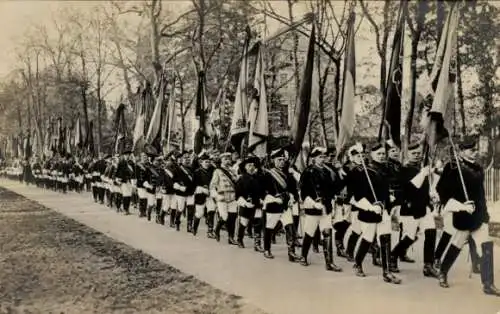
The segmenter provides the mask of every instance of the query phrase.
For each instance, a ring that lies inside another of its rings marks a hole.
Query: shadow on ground
[[[98,232],[10,191],[0,188],[0,289],[0,312],[15,313],[21,312],[30,313],[171,313],[264,313],[242,301],[240,297],[227,294],[153,258],[145,253],[113,240]],[[164,245],[168,245],[167,238]]]

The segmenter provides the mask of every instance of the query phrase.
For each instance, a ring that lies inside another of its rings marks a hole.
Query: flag
[[[238,152],[242,152],[242,142],[248,132],[247,118],[248,108],[247,84],[248,78],[248,50],[250,38],[250,30],[247,26],[247,37],[245,41],[243,52],[243,56],[240,69],[239,77],[234,104],[234,109],[231,123],[230,134],[230,141],[233,146]]]
[[[48,119],[47,123],[47,127],[44,139],[43,155],[48,156],[46,157],[50,156],[51,151],[51,147],[52,129],[52,123],[51,119]]]
[[[454,109],[453,99],[454,95],[456,78],[457,30],[459,19],[459,9],[457,3],[453,3],[441,35],[436,55],[436,59],[431,74],[430,86],[427,99],[432,98],[432,106],[423,112],[428,116],[424,116],[423,125],[427,132],[427,141],[428,149],[433,149],[440,141],[448,136],[447,125],[451,117],[450,111]]]
[[[138,107],[136,113],[136,119],[134,128],[133,141],[133,150],[139,149],[140,151],[143,145],[145,124],[146,104],[147,93],[146,88],[142,88],[138,91],[141,96],[138,102]]]
[[[340,152],[352,136],[354,129],[355,120],[354,105],[356,73],[355,44],[355,29],[354,25],[355,19],[354,11],[350,17],[348,27],[347,40],[344,58],[344,67],[341,105],[341,114],[339,126],[339,132],[336,143],[336,148],[337,152]]]
[[[211,110],[209,115],[210,119],[209,118],[213,132],[213,148],[216,149],[219,143],[222,125],[221,115],[222,116],[221,110],[224,108],[226,101],[226,87],[229,79],[225,78],[221,87],[217,95],[216,99],[211,107]]]
[[[166,87],[166,83],[164,75],[162,74],[159,79],[158,85],[158,92],[156,98],[156,103],[149,125],[147,133],[145,140],[146,143],[152,145],[160,153],[161,147],[161,133],[163,117],[165,113],[164,99]]]
[[[115,114],[114,125],[114,129],[116,130],[114,150],[115,154],[122,154],[125,149],[125,142],[127,133],[125,117],[124,114],[125,110],[125,106],[122,102],[116,110]]]
[[[262,54],[262,44],[258,51],[252,99],[249,111],[249,130],[248,151],[253,153],[256,156],[262,158],[266,157],[267,153],[267,139],[269,134],[268,117],[267,95],[266,93],[264,73],[264,66]]]
[[[84,146],[90,156],[93,157],[95,156],[95,150],[93,136],[93,121],[90,121],[89,124],[89,128],[87,131],[86,137],[85,144]]]
[[[65,131],[65,148],[64,150],[66,154],[71,154],[72,152],[72,137],[71,135],[72,127],[66,127]]]
[[[31,142],[31,146],[32,156],[38,156],[40,152],[40,144],[38,134],[39,133],[35,130],[33,133],[33,136]]]
[[[23,155],[25,160],[28,160],[32,155],[32,149],[31,144],[29,131],[27,135],[24,139],[23,144]]]
[[[78,116],[75,127],[75,131],[74,142],[75,147],[79,149],[79,150],[83,148],[84,143],[83,139],[83,135],[81,121],[80,117]]]
[[[175,133],[176,126],[175,122],[177,121],[176,100],[176,77],[174,77],[171,94],[169,98],[168,110],[166,128],[166,144],[167,150],[170,150],[171,140],[172,133]]]
[[[394,35],[390,63],[390,67],[388,72],[388,76],[386,80],[385,95],[384,99],[385,101],[383,116],[378,140],[381,141],[392,140],[395,145],[401,148],[401,103],[403,72],[402,63],[403,63],[404,35],[404,27],[406,19],[403,8],[406,4],[402,2],[399,11],[399,15],[398,24]]]
[[[310,37],[306,61],[300,87],[299,95],[295,109],[294,118],[290,132],[290,136],[293,142],[294,155],[299,153],[305,136],[309,118],[309,114],[311,105],[312,83],[314,63],[315,27],[313,23]]]
[[[204,146],[205,139],[210,137],[213,133],[212,126],[211,126],[209,117],[207,117],[207,102],[205,88],[206,84],[205,79],[205,75],[204,71],[200,71],[198,75],[198,84],[195,115],[197,122],[195,127],[194,146],[194,152],[197,154],[201,152]]]

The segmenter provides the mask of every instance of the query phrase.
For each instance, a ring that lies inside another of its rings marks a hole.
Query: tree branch
[[[381,43],[380,38],[380,32],[379,28],[377,24],[374,20],[372,16],[371,16],[365,3],[363,0],[358,0],[361,6],[363,12],[365,16],[373,27],[376,37],[376,43],[378,52],[380,56],[383,56],[383,52]]]

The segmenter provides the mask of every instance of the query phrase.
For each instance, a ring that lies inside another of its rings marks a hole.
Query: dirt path
[[[10,191],[0,188],[0,313],[7,313],[197,313],[264,313],[248,305],[239,296],[229,295],[173,268],[140,251],[113,240],[77,222]]]

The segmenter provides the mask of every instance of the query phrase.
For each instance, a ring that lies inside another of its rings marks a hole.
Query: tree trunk
[[[339,118],[341,115],[342,108],[342,104],[340,98],[340,90],[341,88],[340,83],[341,63],[340,58],[336,58],[333,62],[335,66],[335,71],[334,84],[335,88],[334,95],[334,102],[335,106],[333,114],[334,114],[334,123],[335,133],[338,137],[339,131]]]
[[[84,121],[85,129],[85,133],[86,137],[89,130],[89,123],[88,110],[87,89],[88,82],[87,81],[87,74],[85,57],[84,52],[82,47],[80,54],[80,55],[82,67],[82,72],[83,80],[81,88],[82,103],[83,107]]]
[[[299,38],[297,32],[294,30],[292,30],[293,46],[292,56],[293,60],[294,70],[293,76],[294,74],[295,90],[295,96],[294,100],[298,99],[299,92],[300,88],[300,83],[299,72],[300,70],[298,58],[298,50]],[[291,128],[294,116],[295,108],[295,103],[290,103],[288,113],[288,128]],[[288,12],[289,16],[290,24],[294,24],[293,10],[294,0],[288,0]]]

